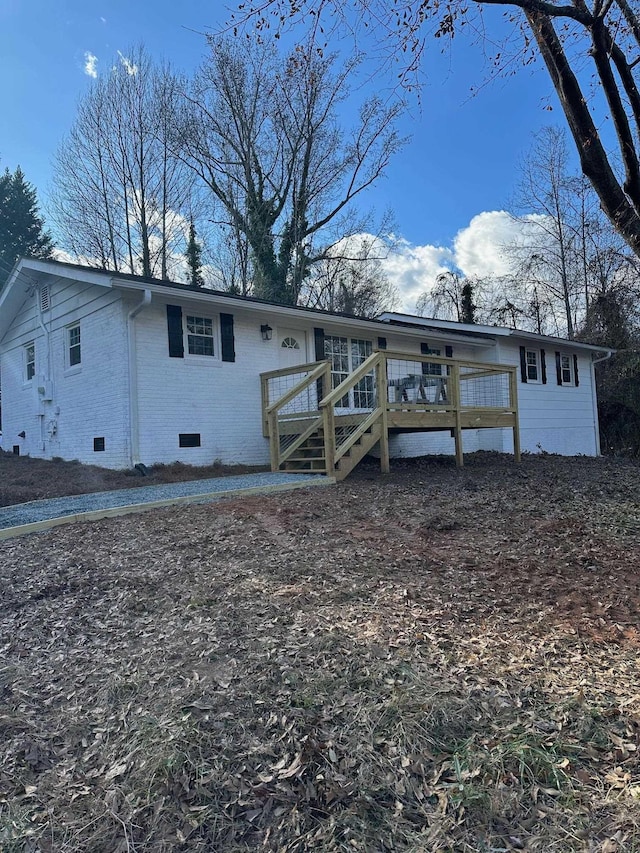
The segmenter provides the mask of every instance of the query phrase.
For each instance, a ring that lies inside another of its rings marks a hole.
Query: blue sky
[[[474,98],[470,91],[487,77],[481,50],[461,37],[455,37],[451,52],[440,54],[441,42],[431,42],[426,65],[427,81],[420,108],[414,104],[401,129],[413,139],[392,164],[385,179],[361,203],[380,212],[392,208],[400,234],[410,246],[442,249],[446,254],[479,214],[507,208],[517,180],[517,165],[531,143],[531,134],[547,123],[563,123],[554,100],[543,68],[527,69],[484,86]],[[142,41],[151,55],[169,60],[175,68],[189,72],[200,64],[207,50],[202,33],[218,28],[227,16],[223,4],[172,0],[132,3],[128,0],[69,0],[55,4],[48,0],[0,0],[0,114],[4,117],[0,134],[0,167],[13,169],[19,164],[35,187],[44,206],[51,179],[51,159],[74,118],[76,103],[91,82],[85,71],[86,53],[96,56],[96,72],[107,73],[115,53]],[[371,85],[384,88],[392,85],[392,72],[372,70]],[[493,218],[481,217],[485,240]],[[500,13],[490,8],[487,15],[500,27]]]

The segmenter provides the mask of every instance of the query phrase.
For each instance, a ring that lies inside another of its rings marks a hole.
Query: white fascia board
[[[577,341],[557,337],[541,335],[536,333],[522,331],[513,329],[510,336],[513,338],[539,343],[547,343],[556,347],[565,349],[570,348],[585,350],[597,353],[611,353],[616,352],[612,348],[589,344]]]
[[[36,273],[25,272],[25,267],[29,270],[28,262],[22,259],[15,264],[11,273],[0,293],[0,342],[3,340],[16,314],[31,291],[40,284]]]
[[[466,324],[410,315],[406,315],[395,312],[386,312],[379,315],[379,319],[394,325],[394,321],[398,323],[408,323],[427,327],[490,335],[496,337],[507,337],[552,344],[558,346],[569,347],[603,353],[611,352],[611,348],[594,345],[552,336],[505,327],[470,324]]]
[[[111,278],[103,271],[73,267],[68,268],[61,264],[48,261],[26,258],[22,258],[15,265],[5,285],[0,292],[0,342],[4,338],[12,322],[14,317],[29,294],[34,289],[62,278],[94,284],[102,287],[111,288]]]
[[[506,327],[479,325],[481,324],[467,324],[446,320],[442,320],[420,316],[404,314],[396,312],[384,312],[378,316],[378,319],[391,325],[398,323],[408,323],[418,326],[423,326],[445,330],[449,330],[456,333],[465,332],[476,334],[486,334],[492,336],[508,336],[512,331]]]
[[[23,259],[20,263],[18,272],[28,270],[34,273],[45,276],[51,280],[58,279],[68,279],[97,285],[108,288],[112,287],[112,280],[110,274],[106,271],[95,268],[74,266],[67,267],[61,262],[52,263],[46,260]]]
[[[113,288],[138,292],[147,289],[169,302],[174,299],[184,302],[212,304],[228,310],[246,311],[260,315],[262,319],[281,317],[285,318],[294,324],[303,318],[318,325],[351,329],[355,328],[373,332],[382,337],[391,332],[413,338],[425,339],[425,329],[392,325],[385,322],[347,317],[298,307],[256,302],[204,289],[198,292],[160,285],[146,284],[113,278],[112,282]],[[434,340],[463,343],[470,346],[485,348],[495,346],[495,341],[489,340],[484,341],[474,337],[429,330],[428,336]]]

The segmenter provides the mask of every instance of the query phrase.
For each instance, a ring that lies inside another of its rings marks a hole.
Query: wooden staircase
[[[425,372],[425,354],[385,351],[375,351],[339,384],[332,388],[331,363],[327,360],[261,373],[263,435],[269,440],[272,470],[328,475],[340,480],[345,478],[374,446],[379,446],[381,472],[389,473],[389,432],[450,431],[454,439],[456,464],[463,465],[462,432],[466,429],[513,429],[514,458],[520,459],[519,428],[517,397],[517,366],[465,361],[429,354]],[[406,388],[416,388],[416,381],[423,393],[414,400],[407,399]],[[425,392],[425,388],[438,388],[433,399]]]
[[[323,428],[319,428],[298,447],[293,455],[280,465],[280,469],[289,472],[328,474],[325,453],[325,437]],[[338,480],[343,480],[374,447],[380,440],[382,433],[380,424],[375,424],[358,438],[345,454],[339,460],[332,474]],[[338,428],[336,437],[339,444],[345,436],[341,434]]]

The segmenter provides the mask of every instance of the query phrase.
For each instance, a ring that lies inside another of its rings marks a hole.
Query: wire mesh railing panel
[[[449,384],[448,367],[441,362],[429,360],[428,354],[424,360],[401,359],[391,358],[387,359],[387,367],[388,403],[395,404],[405,403],[423,405],[428,408],[437,405],[446,405],[449,401]]]
[[[360,422],[350,424],[337,426],[335,432],[335,445],[338,451],[343,445],[348,444],[350,438],[356,433],[360,426]]]
[[[283,406],[279,410],[279,415],[293,415],[297,413],[301,414],[318,411],[318,382],[311,382]],[[309,369],[279,376],[271,377],[267,380],[268,405],[272,404],[283,397],[312,372]]]
[[[289,448],[298,440],[302,433],[298,432],[299,433],[283,433],[279,434],[279,450],[280,456],[284,455]]]
[[[462,366],[460,373],[460,398],[461,406],[465,408],[509,408],[510,404],[509,372],[502,372],[488,371],[484,373],[476,368]]]

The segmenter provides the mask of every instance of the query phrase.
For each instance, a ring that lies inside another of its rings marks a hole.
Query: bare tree
[[[461,321],[461,314],[463,278],[459,273],[452,271],[447,271],[437,275],[433,287],[421,294],[416,303],[416,311],[419,316],[427,316],[438,319]]]
[[[183,159],[207,185],[215,198],[221,203],[236,234],[243,235],[249,248],[255,295],[295,305],[310,268],[326,255],[327,249],[346,233],[350,203],[379,179],[401,142],[394,125],[401,108],[398,102],[388,107],[377,97],[361,104],[356,125],[347,133],[340,128],[337,117],[338,107],[349,95],[349,83],[357,63],[352,62],[338,69],[335,57],[322,57],[311,49],[298,48],[283,60],[274,49],[248,42],[210,39],[210,56],[196,78],[178,133]]]
[[[484,33],[494,53],[493,67],[513,67],[514,53],[526,64],[539,58],[543,60],[565,116],[580,159],[582,171],[594,187],[604,212],[636,255],[640,255],[640,67],[640,18],[636,6],[625,0],[478,0],[425,3],[421,0],[404,0],[395,4],[387,0],[302,0],[258,0],[254,3],[242,4],[231,22],[236,28],[247,22],[278,31],[295,21],[311,21],[316,32],[341,28],[352,34],[362,26],[377,33],[379,45],[397,62],[397,57],[407,57],[400,69],[400,81],[415,82],[428,36],[452,37],[466,24],[475,33]],[[487,5],[509,10],[510,18],[519,26],[522,38],[495,46],[489,23],[482,19]],[[609,114],[618,147],[605,145],[600,130]],[[589,98],[589,90],[605,94]]]
[[[179,95],[185,85],[165,66],[156,67],[141,46],[120,57],[110,74],[97,80],[80,103],[74,125],[58,151],[54,169],[53,213],[65,248],[86,261],[105,268],[168,278],[172,271],[171,257],[181,258],[189,223],[181,214],[188,205],[194,176],[172,152],[169,142],[172,137]]]
[[[464,277],[460,272],[449,270],[436,276],[433,286],[419,297],[416,304],[417,315],[466,323],[488,322],[497,296],[493,293],[486,280],[475,277]]]
[[[564,130],[549,127],[536,134],[533,145],[521,168],[520,181],[515,205],[522,211],[520,238],[504,249],[514,271],[508,297],[519,309],[521,322],[537,331],[575,336],[577,325],[583,322],[592,297],[621,285],[630,272],[628,247],[602,214],[594,192],[585,179],[570,172]]]
[[[575,272],[577,232],[568,219],[572,206],[569,199],[573,192],[573,185],[568,172],[568,156],[564,133],[557,128],[547,127],[537,134],[528,156],[521,167],[517,205],[526,211],[526,218],[522,219],[524,238],[518,245],[510,248],[511,255],[522,259],[518,266],[517,276],[529,285],[528,291],[537,294],[546,292],[562,304],[568,337],[574,337],[574,321],[576,309],[576,279]]]
[[[336,244],[327,251],[324,258],[316,264],[305,281],[300,296],[300,303],[309,307],[346,313],[362,317],[374,317],[385,311],[393,310],[398,306],[399,299],[397,290],[385,274],[383,260],[389,250],[379,238],[372,235],[355,235]]]

